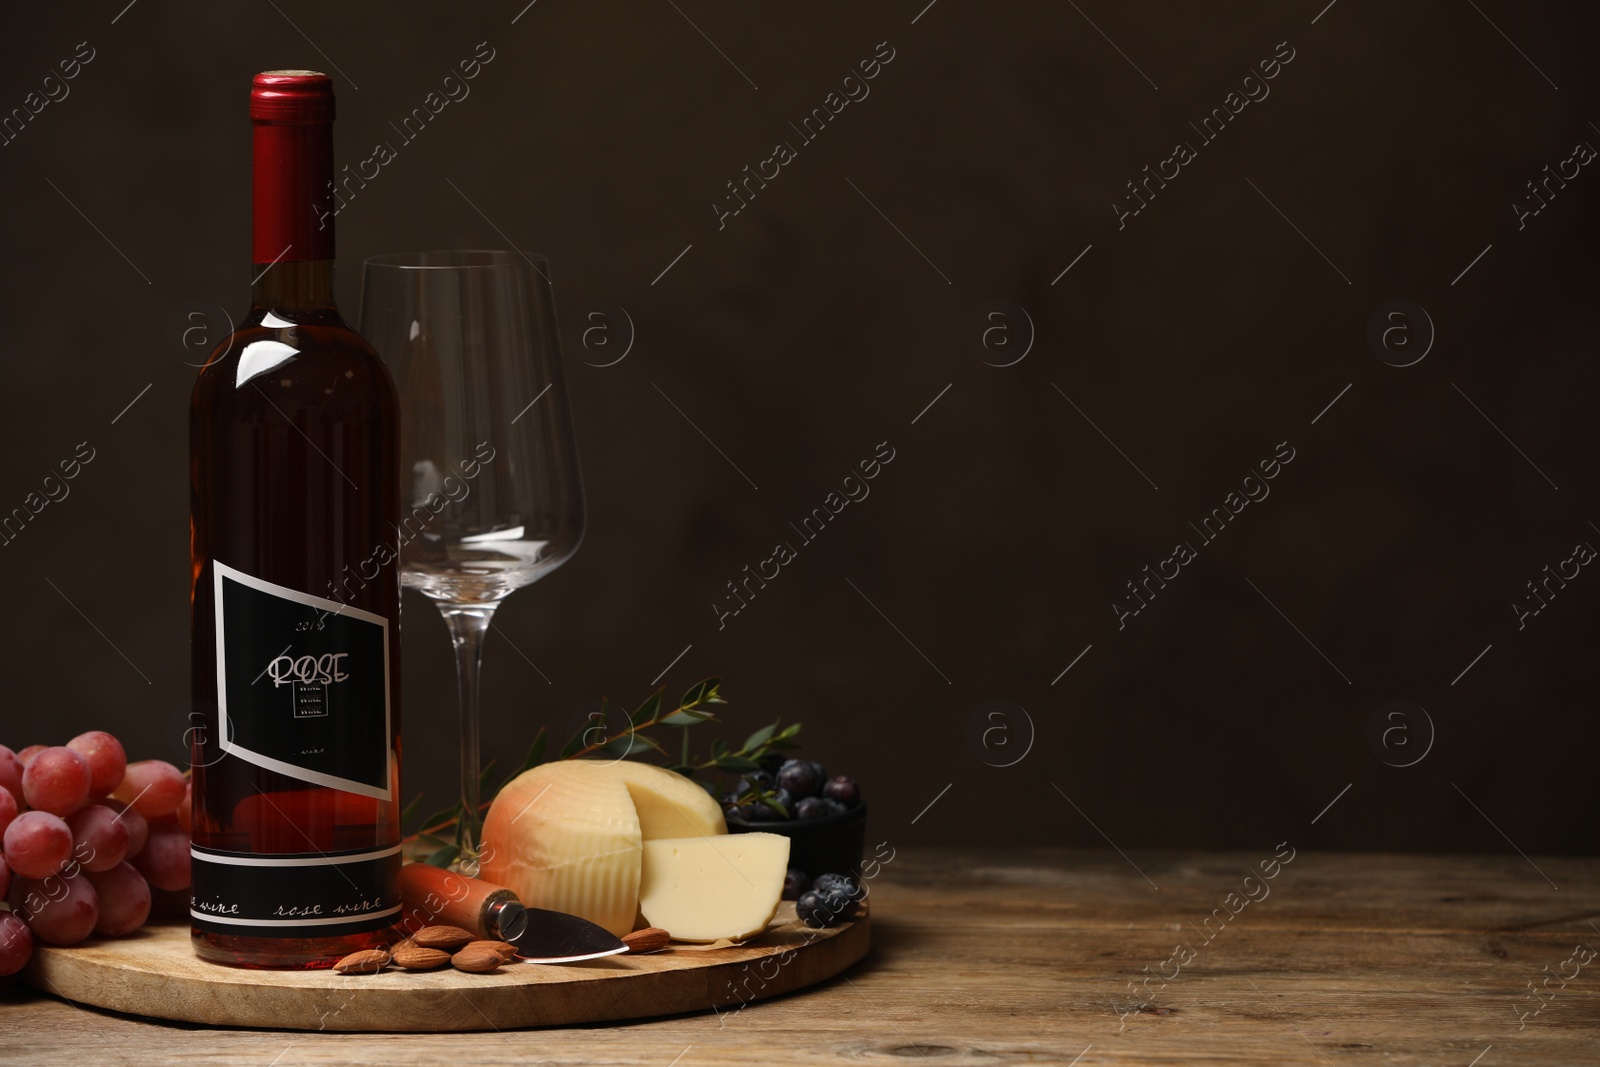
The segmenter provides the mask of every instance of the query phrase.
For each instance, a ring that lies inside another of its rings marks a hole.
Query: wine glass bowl
[[[516,589],[536,581],[569,559],[582,543],[585,513],[578,457],[566,391],[548,264],[542,257],[502,251],[450,250],[380,255],[365,261],[360,329],[391,369],[401,400],[402,513],[395,540],[404,584],[436,600],[455,641],[462,708],[462,868],[471,872],[476,857],[478,804],[477,700],[482,639],[496,606]]]
[[[439,600],[496,601],[558,567],[577,550],[584,530],[584,511],[577,455],[567,403],[547,264],[542,258],[495,251],[441,251],[377,256],[366,261],[362,308],[363,332],[389,365],[402,399],[402,516],[400,537],[404,584]]]

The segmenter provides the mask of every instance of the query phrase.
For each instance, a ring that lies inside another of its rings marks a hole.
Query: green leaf
[[[441,810],[429,816],[420,823],[421,828],[429,828],[443,826],[458,820],[462,811],[460,803],[450,808]]]
[[[437,847],[447,844],[446,840],[434,834],[420,834],[417,839],[418,843]]]
[[[671,726],[690,726],[709,720],[714,720],[715,716],[710,713],[680,708],[663,716],[658,720],[662,725]]]
[[[403,827],[411,819],[422,799],[423,794],[419,792],[403,809],[401,815],[401,822]]]
[[[721,682],[721,678],[709,678],[698,683],[686,691],[680,703],[680,709],[693,707],[702,703],[714,704],[723,702],[718,693]]]
[[[492,773],[496,760],[492,758],[480,769],[478,785],[480,793],[486,790],[491,780]]]
[[[731,755],[725,755],[715,759],[715,766],[720,770],[730,773],[749,773],[759,769],[759,765],[754,761],[741,756]]]
[[[777,740],[790,740],[797,736],[800,732],[802,727],[802,723],[795,723],[782,729],[777,735]]]
[[[429,855],[423,862],[436,867],[446,868],[460,856],[460,849],[453,844],[439,849]]]
[[[765,744],[770,740],[778,726],[777,722],[756,730],[745,740],[744,751],[749,752],[756,749]]]
[[[542,762],[546,733],[545,727],[541,727],[521,764],[506,777],[501,784],[501,789],[523,773]]]
[[[683,764],[674,764],[666,767],[665,769],[682,775],[686,777],[693,778],[697,769],[692,766]],[[705,785],[705,783],[700,784]]]
[[[631,717],[631,724],[636,727],[641,726],[655,718],[659,714],[662,696],[664,689],[658,689],[644,701]]]
[[[791,815],[786,808],[776,800],[774,796],[768,794],[764,794],[759,798],[762,804],[780,815],[787,820]]]
[[[665,753],[658,743],[644,735],[633,733],[612,741],[596,751],[619,758],[625,758],[639,752],[653,751]]]
[[[799,744],[786,740],[774,739],[765,746],[766,751],[783,750],[795,750],[801,747]]]
[[[723,739],[718,738],[713,741],[711,750],[711,754],[714,760],[721,757],[727,753],[727,748],[726,743]]]
[[[566,759],[571,757],[586,745],[584,738],[587,731],[581,731],[569,739],[565,745],[564,745],[560,755],[560,759]]]

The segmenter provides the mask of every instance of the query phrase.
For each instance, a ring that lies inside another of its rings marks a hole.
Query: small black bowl
[[[824,873],[847,874],[859,878],[864,848],[867,807],[863,801],[842,813],[806,820],[782,820],[749,822],[734,816],[726,816],[729,833],[764,832],[787,836],[791,842],[789,866],[801,870],[812,879]]]

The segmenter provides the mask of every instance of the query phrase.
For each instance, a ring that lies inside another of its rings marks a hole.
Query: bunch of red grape
[[[127,763],[122,743],[105,731],[90,731],[59,747],[30,746],[17,753],[0,744],[0,898],[8,899],[11,911],[0,910],[0,977],[20,971],[32,955],[34,939],[53,945],[73,945],[92,935],[115,936],[132,933],[145,923],[152,905],[151,888],[180,891],[189,885],[190,784],[174,765],[158,759]]]

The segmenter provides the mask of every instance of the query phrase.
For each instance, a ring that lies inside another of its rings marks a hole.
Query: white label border
[[[343,917],[280,920],[276,919],[250,919],[213,915],[190,908],[190,913],[193,918],[206,922],[230,925],[260,927],[292,927],[338,925],[347,924],[385,917],[402,912],[402,905],[397,905],[389,909]]]
[[[227,680],[224,631],[223,580],[227,578],[251,589],[310,607],[330,609],[328,613],[336,615],[345,614],[381,627],[383,639],[383,671],[386,767],[389,781],[393,778],[392,714],[390,686],[389,621],[382,616],[265,581],[213,559],[219,732],[222,751],[274,772],[322,786],[386,801],[393,801],[392,790],[300,767],[251,750],[231,741],[227,711]]]
[[[314,866],[339,865],[361,862],[370,862],[399,854],[402,849],[400,843],[386,848],[350,854],[321,854],[306,856],[278,857],[254,854],[228,853],[213,852],[191,845],[190,853],[192,858],[214,863],[243,866],[309,867]]]

